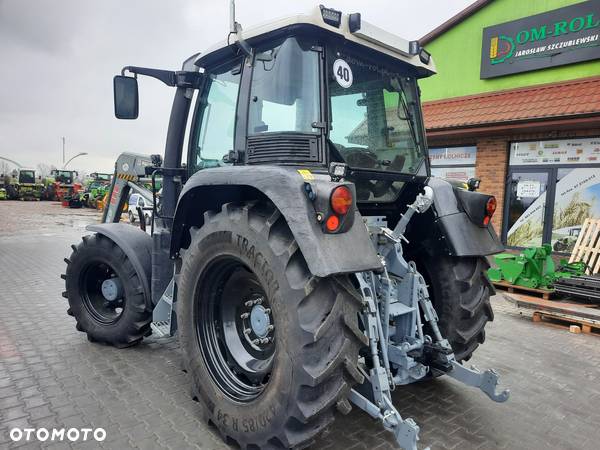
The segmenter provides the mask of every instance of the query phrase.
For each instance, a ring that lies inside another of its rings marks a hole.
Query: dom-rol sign
[[[480,78],[485,79],[516,73],[563,65],[600,58],[600,0],[591,0],[536,15],[505,23],[484,28],[483,35]]]

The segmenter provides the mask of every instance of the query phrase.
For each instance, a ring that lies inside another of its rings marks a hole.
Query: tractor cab
[[[18,178],[18,183],[21,185],[30,184],[34,184],[36,183],[35,174],[35,170],[31,169],[19,169]]]
[[[62,185],[72,185],[74,181],[74,178],[79,174],[75,171],[65,170],[52,170],[52,174],[54,177],[56,182]]]
[[[202,169],[232,164],[299,165],[326,171],[332,162],[347,166],[349,178],[356,182],[358,202],[390,202],[396,199],[404,180],[429,175],[423,124],[417,83],[417,79],[434,74],[434,65],[428,53],[415,41],[409,42],[392,35],[362,20],[360,14],[343,15],[337,11],[321,7],[309,15],[283,19],[244,33],[244,43],[253,49],[246,53],[239,50],[234,39],[215,46],[193,63],[204,70],[205,82],[201,99],[197,103],[188,157],[188,167],[191,174]]]

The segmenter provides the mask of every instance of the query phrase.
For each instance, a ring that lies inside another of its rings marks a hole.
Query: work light
[[[327,8],[322,5],[320,5],[321,12],[323,20],[326,23],[339,29],[341,22],[341,18],[342,12],[329,8]]]

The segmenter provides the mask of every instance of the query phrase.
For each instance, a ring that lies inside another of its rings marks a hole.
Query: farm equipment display
[[[544,244],[540,247],[533,247],[522,250],[520,254],[503,253],[493,256],[497,267],[488,269],[488,275],[491,281],[496,282],[506,281],[510,284],[530,288],[538,288],[549,289],[558,279],[584,275],[586,268],[585,264],[580,262],[568,263],[566,259],[561,260],[558,269],[552,258],[552,245]]]
[[[55,179],[54,186],[54,190],[57,201],[64,202],[68,202],[71,198],[75,197],[82,187],[81,183],[76,182],[75,179],[78,175],[78,171],[56,169],[51,172]]]
[[[22,168],[21,167],[13,171],[13,178],[5,187],[9,199],[32,200],[40,200],[42,195],[43,188],[43,184],[36,179],[36,174],[34,169]]]
[[[79,198],[83,206],[94,209],[98,208],[99,201],[100,203],[109,189],[111,180],[111,174],[97,173],[90,174],[91,180],[79,194]]]
[[[403,449],[416,449],[420,429],[413,419],[402,417],[392,402],[392,391],[403,385],[443,375],[479,389],[495,402],[507,401],[509,390],[497,391],[498,373],[463,365],[484,340],[486,322],[493,320],[486,256],[504,250],[490,222],[497,202],[493,196],[456,188],[439,178],[431,178],[417,80],[435,74],[433,59],[417,41],[409,42],[363,21],[360,14],[347,14],[320,6],[308,15],[288,17],[245,32],[234,19],[233,4],[229,39],[185,61],[182,70],[173,71],[127,66],[114,80],[115,116],[120,119],[138,118],[137,78],[145,74],[175,88],[164,157],[122,154],[116,163],[102,224],[92,225],[67,260],[64,296],[77,327],[92,341],[123,347],[134,345],[150,334],[179,336],[183,360],[192,382],[193,394],[224,438],[244,448],[293,448],[306,446],[334,420],[334,409],[347,414],[354,405],[380,421]],[[142,176],[150,177],[151,187],[145,196],[152,206],[151,232],[119,222],[126,202]],[[191,120],[187,161],[182,161],[188,116]],[[155,181],[162,176],[160,196]]]

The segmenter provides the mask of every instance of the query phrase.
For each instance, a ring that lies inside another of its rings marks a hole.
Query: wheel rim
[[[115,270],[109,265],[101,261],[91,261],[80,274],[79,285],[84,307],[97,322],[107,325],[116,323],[121,317],[123,313],[126,301],[123,285]]]
[[[234,401],[244,403],[253,401],[264,391],[270,379],[276,346],[275,337],[275,327],[270,302],[255,274],[235,256],[219,257],[210,263],[199,278],[195,292],[194,313],[194,320],[198,345],[210,376],[221,392]]]

